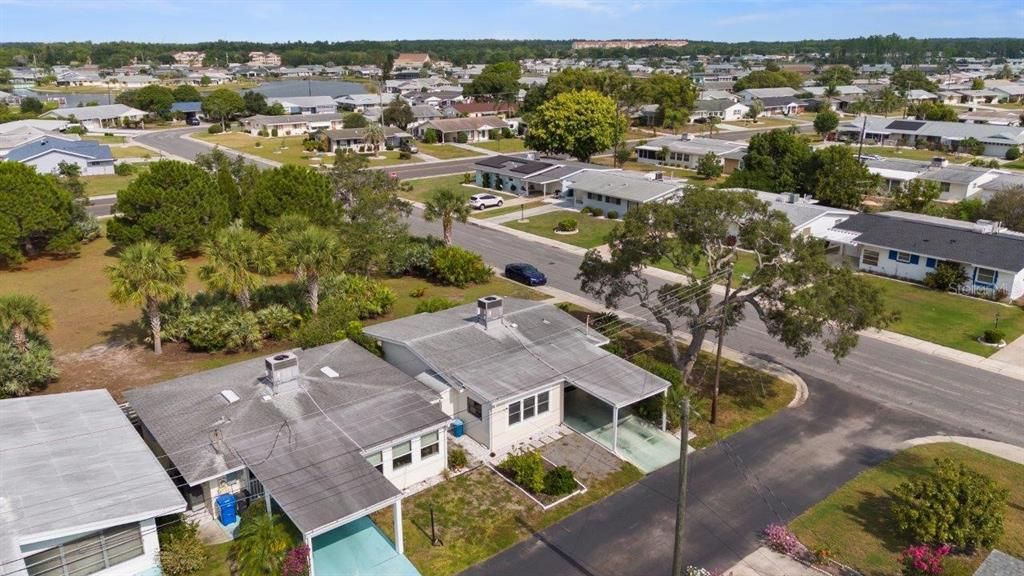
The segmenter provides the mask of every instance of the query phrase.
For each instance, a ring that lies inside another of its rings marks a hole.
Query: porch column
[[[305,533],[304,538],[304,542],[307,547],[309,551],[309,556],[308,563],[309,569],[308,576],[315,576],[315,571],[313,559],[313,537]]]
[[[394,527],[395,540],[394,542],[396,549],[399,554],[404,554],[404,547],[403,528],[402,515],[401,500],[397,500],[393,505]]]
[[[619,411],[618,407],[613,407],[613,452],[617,454],[618,423],[618,415]]]
[[[667,410],[666,408],[668,400],[668,388],[663,392],[663,401],[661,413],[661,427],[662,431],[667,431]]]
[[[268,515],[268,516],[272,516],[272,507],[271,498],[269,490],[264,487],[265,497],[265,505]]]

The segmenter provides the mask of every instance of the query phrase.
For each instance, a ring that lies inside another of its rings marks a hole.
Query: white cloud
[[[595,13],[614,14],[617,10],[619,3],[606,0],[534,0],[538,4],[553,7]]]

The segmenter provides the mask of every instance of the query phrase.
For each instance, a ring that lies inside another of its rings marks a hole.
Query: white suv
[[[484,193],[486,194],[477,194],[470,197],[468,202],[471,207],[475,209],[481,210],[486,208],[495,206],[500,207],[503,205],[502,199],[494,195]]]

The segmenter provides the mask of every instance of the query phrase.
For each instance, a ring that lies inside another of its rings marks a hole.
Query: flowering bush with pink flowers
[[[771,550],[794,557],[802,557],[807,554],[808,550],[790,530],[785,526],[777,524],[769,524],[762,532],[762,537],[765,543]]]
[[[943,560],[951,551],[951,545],[943,545],[934,547],[927,545],[913,545],[906,548],[901,554],[901,560],[904,576],[937,576],[943,573]]]
[[[281,576],[309,576],[309,566],[310,548],[305,545],[301,545],[288,552],[282,565]]]

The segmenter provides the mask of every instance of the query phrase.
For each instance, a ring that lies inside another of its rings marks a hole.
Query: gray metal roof
[[[992,550],[983,562],[974,573],[974,576],[1024,576],[1024,560],[1016,558],[998,550]]]
[[[18,554],[18,545],[63,535],[80,533],[183,511],[185,503],[164,469],[106,390],[92,390],[50,395],[0,400],[0,421],[3,425],[0,446],[0,574],[13,572],[11,563]]]
[[[779,211],[785,214],[795,229],[799,228],[826,214],[839,214],[854,215],[855,211],[829,207],[807,201],[794,195],[772,193],[760,191],[756,191],[757,198],[768,203],[770,209]]]
[[[478,321],[476,304],[470,304],[435,313],[421,314],[367,327],[366,333],[381,340],[406,346],[426,363],[429,367],[452,385],[464,387],[489,402],[498,402],[552,383],[568,382],[615,406],[624,406],[668,388],[669,383],[602,349],[607,340],[571,316],[552,305],[510,298],[504,298],[502,320],[490,322],[486,328]]]
[[[761,99],[765,98],[782,97],[793,97],[798,91],[790,87],[778,87],[776,88],[752,88],[741,91],[740,94],[746,94],[752,97]]]
[[[190,486],[246,465],[265,484],[299,528],[308,532],[322,526],[321,520],[329,516],[332,522],[365,508],[367,499],[392,497],[394,487],[366,462],[358,453],[412,433],[442,425],[450,419],[432,401],[437,401],[437,394],[348,340],[306,350],[295,350],[301,374],[296,383],[287,384],[275,393],[265,378],[264,360],[257,358],[125,393],[141,420]],[[317,489],[330,499],[307,506]],[[222,396],[221,390],[233,391],[240,399],[232,404]]]
[[[600,165],[571,161],[559,160],[557,166],[549,170],[524,178],[524,181],[537,184],[542,184],[550,182],[557,181],[570,177],[584,170],[605,171],[618,171],[618,169]]]
[[[104,120],[122,117],[137,118],[141,118],[145,116],[147,112],[121,104],[109,104],[106,105],[60,108],[49,111],[42,115],[42,118],[69,118],[73,117],[78,120]]]
[[[981,184],[981,187],[986,190],[995,191],[1013,187],[1024,187],[1024,174],[1018,173],[1004,173],[1006,174],[1001,174],[991,181]]]
[[[698,155],[702,155],[712,152],[719,155],[746,148],[746,144],[725,140],[697,137],[689,137],[668,136],[653,139],[642,145],[635,147],[652,150],[660,150],[667,147],[670,151]]]
[[[964,223],[950,223],[903,217],[899,214],[869,214],[859,213],[836,225],[837,229],[859,233],[856,242],[964,263],[1017,273],[1024,268],[1024,236],[984,233],[963,227]]]
[[[992,172],[992,169],[965,165],[949,165],[944,167],[927,170],[920,175],[921,179],[939,182],[945,182],[961,184],[968,184]]]
[[[579,173],[572,178],[572,186],[577,194],[588,192],[598,194],[606,195],[630,201],[642,203],[654,200],[663,196],[682,189],[684,183],[680,181],[648,179],[645,175],[618,171],[606,171],[586,170]]]

